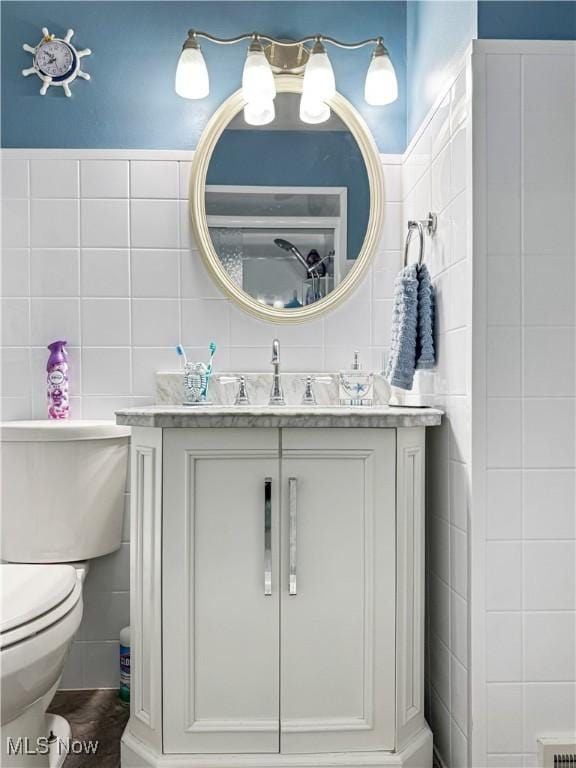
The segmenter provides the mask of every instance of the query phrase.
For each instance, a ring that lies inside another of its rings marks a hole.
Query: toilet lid
[[[0,569],[0,632],[7,632],[33,620],[55,608],[71,594],[77,582],[76,572],[73,566],[66,565],[24,564],[1,564]]]

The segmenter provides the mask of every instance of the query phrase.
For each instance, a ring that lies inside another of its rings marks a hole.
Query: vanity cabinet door
[[[163,641],[164,753],[242,753],[279,752],[279,469],[278,430],[269,429],[176,429],[164,431],[163,548]]]
[[[395,429],[286,429],[282,431],[281,657],[280,748],[283,753],[333,752],[395,749]]]

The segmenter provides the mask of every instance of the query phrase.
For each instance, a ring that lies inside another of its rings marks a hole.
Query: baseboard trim
[[[299,754],[234,754],[218,755],[162,754],[155,751],[138,739],[129,731],[129,723],[122,738],[121,753],[121,768],[390,768],[394,765],[398,768],[432,768],[432,734],[427,725],[413,737],[401,752],[378,752]]]

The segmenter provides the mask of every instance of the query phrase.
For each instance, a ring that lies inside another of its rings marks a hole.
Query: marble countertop
[[[169,405],[156,405],[147,407],[122,409],[116,412],[117,423],[121,425],[147,427],[172,428],[210,427],[214,428],[249,427],[275,428],[282,427],[321,427],[334,428],[338,427],[367,428],[436,426],[441,423],[442,411],[432,408],[416,408],[381,406],[352,407],[338,406],[245,406],[223,405],[189,407]]]

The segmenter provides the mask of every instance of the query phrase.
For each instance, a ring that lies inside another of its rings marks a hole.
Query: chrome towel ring
[[[420,244],[418,262],[417,260],[418,267],[424,262],[425,244],[425,230],[429,236],[433,236],[437,229],[437,214],[429,212],[427,219],[423,220],[408,220],[408,231],[405,244],[404,255],[404,267],[406,267],[408,262],[409,247],[412,237],[414,231],[418,231]]]

